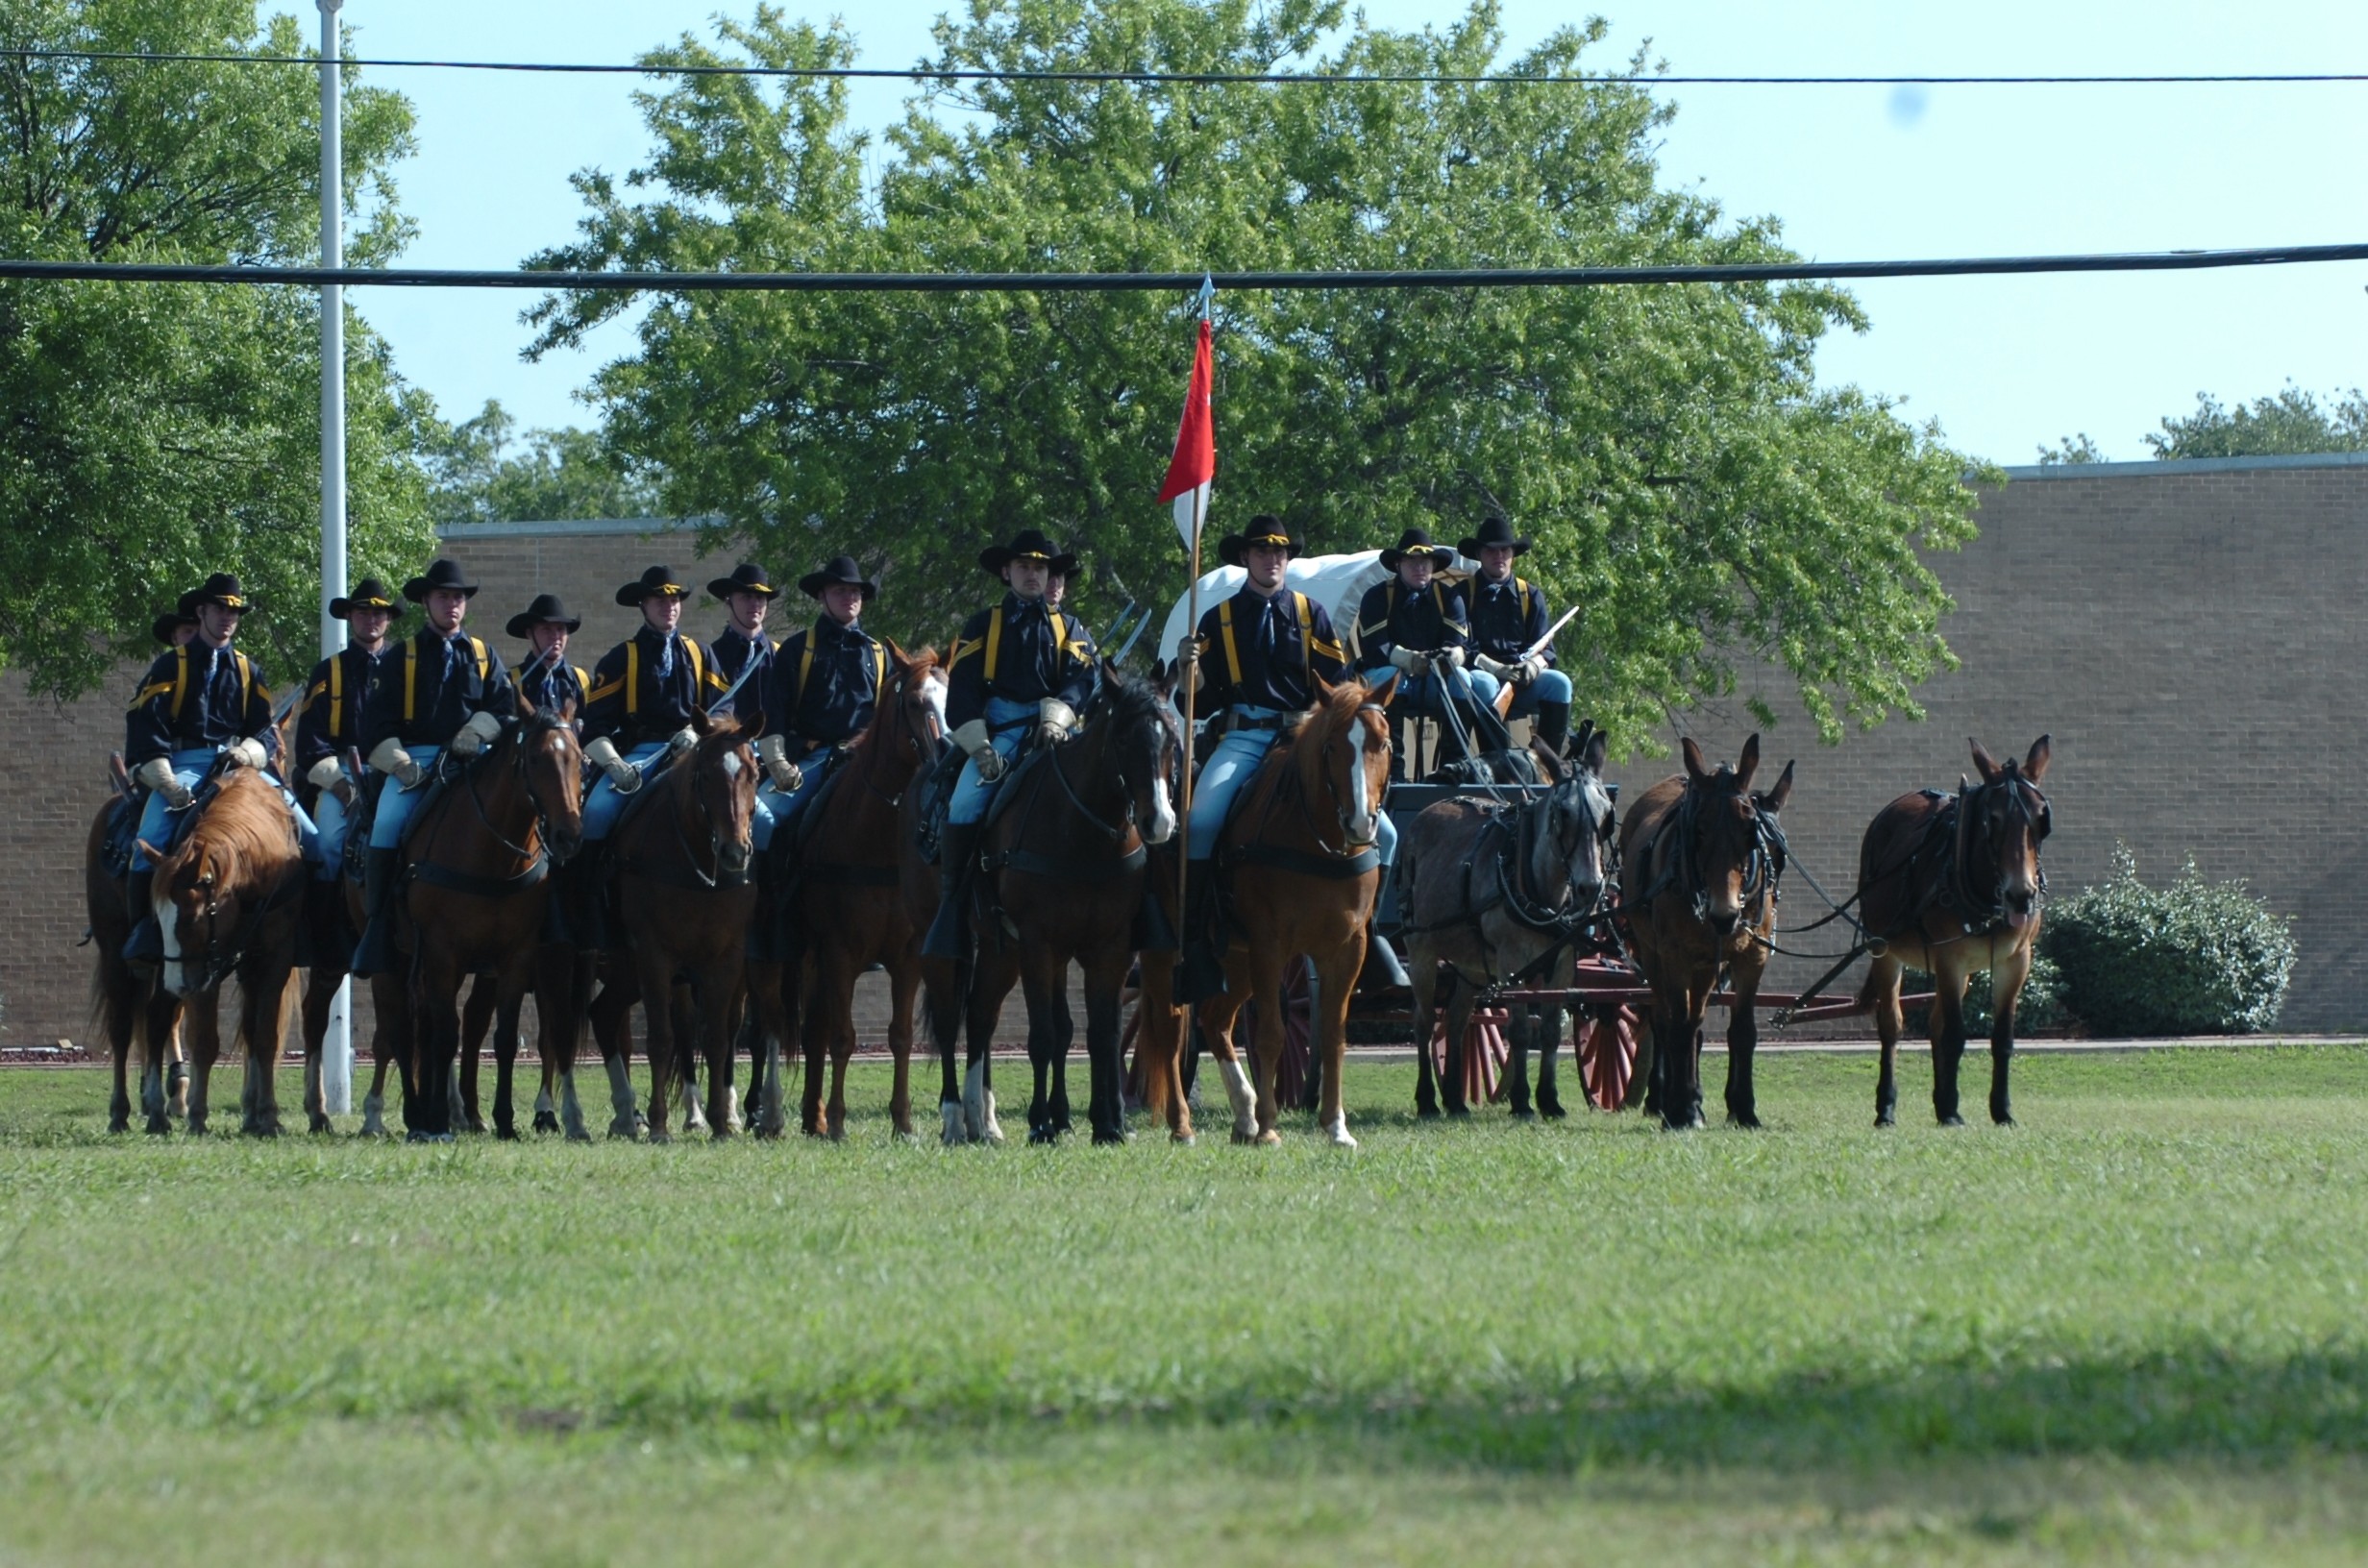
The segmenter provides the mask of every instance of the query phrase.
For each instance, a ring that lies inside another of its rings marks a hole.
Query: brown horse
[[[734,718],[694,713],[690,726],[698,737],[692,747],[649,788],[655,796],[620,821],[612,841],[618,874],[623,942],[602,964],[607,984],[592,1007],[592,1022],[609,1070],[620,1127],[631,1114],[629,1083],[620,1083],[629,1042],[624,1026],[632,1001],[643,1001],[651,1076],[647,1133],[652,1141],[668,1140],[667,1115],[678,1050],[691,1047],[673,1006],[677,976],[686,976],[700,1051],[708,1074],[704,1121],[715,1139],[730,1138],[742,1125],[732,1086],[732,1036],[746,977],[748,932],[756,908],[751,830],[758,772],[749,736]],[[558,1047],[572,1066],[573,1032]]]
[[[86,842],[86,905],[95,963],[90,992],[94,1023],[109,1044],[113,1075],[109,1131],[120,1133],[129,1131],[131,1102],[128,1088],[128,1061],[136,1039],[140,1040],[144,1060],[153,1047],[161,1061],[162,1098],[149,1110],[151,1133],[168,1131],[166,1114],[185,1115],[187,1076],[177,1011],[161,1043],[154,1047],[140,1034],[153,981],[136,972],[122,955],[136,922],[128,908],[123,879],[107,873],[104,850],[115,810],[136,811],[136,799],[121,792],[97,811]]]
[[[972,1142],[1003,1143],[992,1084],[992,1053],[982,1045],[974,1048],[961,1074],[955,1070],[973,961],[933,957],[923,952],[918,963],[924,984],[923,1004],[930,1036],[941,1064],[941,1139],[949,1147]],[[941,882],[937,866],[921,855],[920,843],[932,803],[924,788],[906,789],[898,816],[901,896],[907,923],[925,934],[933,922],[939,906]],[[938,777],[950,788],[951,780],[943,771],[953,763],[950,756],[941,760]]]
[[[1992,1005],[1990,1115],[1998,1125],[2012,1125],[2009,1080],[2015,1009],[2035,950],[2045,884],[2039,857],[2051,825],[2048,800],[2038,787],[2050,762],[2050,738],[2042,734],[2022,761],[1995,759],[1977,740],[1968,744],[1982,781],[1977,788],[1961,779],[1955,797],[1930,791],[1902,796],[1877,814],[1862,841],[1858,897],[1863,929],[1882,941],[1859,997],[1872,1006],[1882,1045],[1876,1124],[1893,1125],[1896,1106],[1895,1055],[1902,1023],[1901,968],[1911,963],[1936,975],[1932,1028],[1935,1112],[1941,1125],[1959,1126],[1959,1076],[1967,1035],[1961,1007],[1969,976],[1985,968],[1990,973]]]
[[[1573,766],[1548,790],[1513,808],[1468,797],[1443,799],[1420,813],[1405,832],[1396,870],[1413,994],[1412,1016],[1418,1066],[1418,1113],[1438,1115],[1430,1050],[1442,965],[1452,972],[1443,1085],[1447,1115],[1465,1116],[1465,1059],[1470,1017],[1480,993],[1533,969],[1558,951],[1566,955],[1602,905],[1611,870],[1616,813],[1599,774],[1606,755],[1606,738],[1590,724],[1580,732]]]
[[[178,845],[167,856],[142,842],[140,848],[156,865],[153,892],[164,961],[144,1003],[143,1096],[152,1134],[165,1132],[161,1052],[152,1046],[168,1036],[178,1012],[189,1015],[192,1066],[186,1126],[191,1135],[203,1135],[209,1118],[210,1079],[221,1046],[216,1016],[221,982],[235,975],[242,1002],[235,1044],[245,1053],[241,1131],[262,1137],[281,1132],[275,1084],[303,891],[307,876],[295,821],[277,783],[251,770],[227,772]]]
[[[1341,1100],[1346,1015],[1363,961],[1382,874],[1375,844],[1393,753],[1385,710],[1395,675],[1371,688],[1353,678],[1334,687],[1317,680],[1317,699],[1294,731],[1279,739],[1245,790],[1218,846],[1218,861],[1233,866],[1225,992],[1198,1004],[1199,1024],[1224,1076],[1235,1115],[1235,1142],[1279,1143],[1275,1077],[1284,1044],[1283,978],[1288,966],[1304,953],[1318,975],[1317,1039],[1321,1057],[1320,1130],[1336,1147],[1354,1147]],[[1258,1002],[1254,1103],[1232,1039],[1235,1018],[1245,1002]],[[1174,1073],[1172,1059],[1152,1070]],[[1173,1078],[1163,1096],[1178,1092]]]
[[[1749,786],[1761,758],[1757,733],[1746,741],[1738,765],[1711,772],[1690,736],[1681,743],[1687,772],[1654,784],[1636,800],[1621,837],[1620,903],[1631,954],[1654,994],[1647,1111],[1658,1111],[1665,1128],[1689,1128],[1704,1124],[1699,1064],[1702,1019],[1723,973],[1731,976],[1736,999],[1731,1011],[1726,1105],[1733,1124],[1757,1128],[1752,1059],[1757,1041],[1756,996],[1769,953],[1785,851],[1776,819],[1788,797],[1794,769],[1788,761],[1774,789],[1754,793]]]
[[[570,857],[581,844],[582,754],[573,723],[573,707],[537,711],[521,696],[519,717],[482,755],[467,763],[406,835],[404,882],[396,907],[407,916],[412,957],[409,992],[414,1060],[405,1081],[407,1134],[415,1141],[447,1140],[455,1134],[453,1073],[462,1036],[458,992],[464,979],[483,972],[497,976],[497,1001],[510,1016],[530,986],[534,991],[545,1039],[573,1036],[573,999],[565,988],[546,984],[536,961],[551,894],[551,863]],[[507,1092],[496,1096],[496,1126],[502,1137],[516,1136]],[[515,1033],[497,1040],[505,1090],[510,1080]]]
[[[891,995],[888,1041],[895,1061],[891,1111],[896,1137],[913,1137],[909,1079],[916,1001],[922,979],[919,942],[926,927],[911,923],[900,886],[900,806],[919,769],[936,763],[944,744],[947,679],[932,648],[908,656],[892,641],[887,644],[892,673],[877,700],[874,723],[851,743],[828,795],[804,819],[779,830],[797,833],[794,925],[799,934],[802,975],[780,965],[780,1017],[796,1020],[802,1005],[803,1086],[801,1124],[809,1135],[842,1138],[846,1128],[845,1074],[856,1041],[852,1001],[859,977],[875,963],[886,967]],[[757,1066],[760,1130],[778,1130],[778,1047],[769,1027],[764,1058]],[[752,982],[762,998],[765,966],[752,965]],[[824,1103],[822,1082],[826,1054],[831,1066],[827,1106]]]

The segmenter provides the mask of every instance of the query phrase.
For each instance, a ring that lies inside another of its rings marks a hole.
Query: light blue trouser
[[[1563,672],[1549,668],[1542,672],[1535,681],[1524,687],[1517,687],[1514,699],[1505,717],[1509,721],[1534,717],[1541,703],[1550,701],[1568,706],[1572,700],[1573,689],[1569,677]]]
[[[1015,701],[999,697],[990,697],[984,710],[993,747],[1008,766],[1040,712],[1035,704]],[[948,820],[951,824],[968,825],[982,821],[994,794],[993,787],[980,777],[975,758],[966,761],[949,801]]]
[[[1257,772],[1279,736],[1274,729],[1241,729],[1224,735],[1196,779],[1189,821],[1190,860],[1196,863],[1208,861],[1214,854],[1233,799]],[[1394,865],[1398,834],[1386,810],[1377,819],[1376,847],[1383,867]],[[1234,713],[1261,721],[1277,717],[1272,711],[1238,705]]]
[[[391,849],[399,847],[404,827],[428,790],[425,778],[418,789],[406,791],[391,776],[382,789],[370,840],[371,849]],[[406,747],[412,758],[423,770],[432,772],[442,747],[430,746]]]
[[[1407,705],[1417,711],[1436,715],[1442,711],[1442,688],[1439,674],[1415,676],[1401,674],[1392,698],[1392,706]],[[1459,698],[1468,703],[1492,705],[1500,688],[1498,678],[1487,673],[1474,670],[1453,671],[1453,684]]]
[[[169,812],[161,794],[151,793],[145,805],[138,829],[138,839],[162,850],[168,847],[171,836],[177,837],[184,827],[180,814]],[[174,751],[170,757],[173,772],[184,788],[193,790],[217,758],[218,748],[207,747]],[[274,774],[263,774],[279,787],[296,821],[305,860],[316,868],[321,864],[322,841],[312,819],[298,807],[294,797]],[[132,864],[134,870],[152,870],[154,863],[139,850],[136,843]]]
[[[618,791],[604,770],[585,800],[582,814],[583,837],[586,842],[603,842],[613,829],[629,796]],[[621,754],[627,762],[642,768],[667,748],[663,740],[636,747]]]
[[[323,789],[316,798],[316,821],[322,857],[314,869],[315,880],[335,881],[341,872],[350,823],[349,813],[344,802],[333,790]]]
[[[768,774],[760,781],[752,821],[752,845],[759,854],[767,849],[777,827],[792,821],[812,799],[821,785],[837,765],[841,754],[835,747],[821,747],[795,760],[802,773],[800,786],[796,792],[784,793],[777,790]]]

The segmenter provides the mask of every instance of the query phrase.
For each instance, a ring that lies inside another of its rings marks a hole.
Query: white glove
[[[179,781],[168,757],[160,756],[140,765],[133,773],[135,779],[153,793],[161,796],[169,807],[175,810],[185,809],[193,797],[190,792]]]
[[[223,747],[223,755],[233,768],[242,767],[261,772],[268,758],[260,742],[250,738],[242,738]]]
[[[619,794],[629,795],[641,788],[642,775],[620,755],[612,740],[604,736],[586,744],[583,748],[586,759],[602,769]]]
[[[1048,697],[1040,700],[1039,738],[1046,744],[1058,744],[1070,740],[1077,716],[1070,705],[1060,698]]]
[[[953,731],[950,740],[971,757],[982,780],[992,783],[1002,777],[1006,768],[1004,760],[994,748],[986,722],[981,718],[965,723]]]
[[[407,790],[416,788],[424,776],[424,771],[395,737],[387,737],[375,748],[367,761],[371,768],[394,777],[401,787]]]
[[[1402,673],[1415,677],[1430,674],[1431,660],[1420,651],[1404,648],[1394,648],[1389,654],[1389,662]]]
[[[1546,667],[1543,655],[1533,654],[1520,661],[1514,678],[1517,685],[1525,686],[1535,682],[1542,674]]]
[[[454,754],[464,758],[478,755],[500,737],[500,722],[493,714],[480,711],[470,717],[452,738],[451,748]]]
[[[1485,653],[1474,655],[1473,664],[1476,669],[1502,681],[1517,681],[1520,665],[1502,662]]]
[[[1177,645],[1174,657],[1176,664],[1189,667],[1196,663],[1199,656],[1197,636],[1194,634],[1186,634]]]
[[[678,757],[695,747],[699,739],[697,731],[692,727],[686,725],[668,738],[667,745],[668,754],[673,757]]]
[[[329,790],[343,777],[343,767],[336,756],[329,755],[318,759],[308,772],[306,777],[308,784],[318,790]]]
[[[794,794],[802,787],[802,771],[786,756],[787,744],[785,736],[774,734],[760,737],[757,747],[758,754],[779,794]]]
[[[1466,663],[1466,650],[1461,647],[1451,647],[1433,656],[1433,664],[1443,664],[1453,669],[1463,669]]]

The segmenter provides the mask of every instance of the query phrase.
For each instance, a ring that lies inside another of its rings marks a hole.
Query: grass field
[[[103,1074],[0,1071],[0,1562],[830,1560],[838,1562],[1384,1561],[2359,1561],[2368,1539],[2368,1050],[2333,1048],[2034,1057],[2017,1066],[2018,1130],[1931,1127],[1926,1066],[1904,1067],[1902,1128],[1873,1131],[1871,1060],[1791,1056],[1763,1063],[1763,1133],[1661,1134],[1632,1116],[1442,1127],[1410,1119],[1412,1068],[1352,1068],[1349,1113],[1366,1147],[1341,1157],[1296,1127],[1280,1151],[1227,1146],[957,1150],[888,1140],[884,1072],[862,1077],[846,1145],[406,1145],[105,1137]]]

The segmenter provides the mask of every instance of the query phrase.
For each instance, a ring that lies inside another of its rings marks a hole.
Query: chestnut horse
[[[668,1105],[678,1049],[690,1049],[673,1007],[677,977],[687,977],[698,1042],[708,1075],[705,1121],[714,1139],[729,1138],[742,1128],[739,1107],[732,1093],[732,1035],[746,980],[748,932],[756,909],[752,827],[758,769],[749,737],[734,717],[690,716],[697,742],[648,788],[655,796],[622,820],[612,841],[618,873],[622,942],[602,963],[606,986],[592,1006],[592,1021],[610,1077],[617,1116],[610,1133],[629,1132],[634,1108],[625,1068],[629,1040],[624,1027],[635,999],[643,1001],[651,1078],[647,1132],[651,1141],[668,1141]],[[559,1045],[563,1067],[572,1066],[573,1032]]]
[[[1883,943],[1859,995],[1872,1006],[1882,1045],[1876,1125],[1893,1125],[1896,1106],[1895,1053],[1902,1027],[1901,970],[1910,963],[1936,975],[1932,1017],[1936,1115],[1942,1126],[1959,1126],[1959,1069],[1967,1038],[1961,1003],[1972,972],[1989,970],[1992,1005],[1990,1115],[1998,1125],[2012,1125],[2009,1080],[2015,1009],[2035,950],[2045,885],[2039,855],[2051,824],[2048,799],[2038,787],[2050,762],[2050,738],[2042,734],[2021,762],[1997,760],[1976,741],[1968,742],[1982,783],[1976,788],[1961,778],[1956,796],[1922,791],[1903,796],[1879,812],[1862,840],[1858,896],[1863,929]]]
[[[1638,796],[1621,837],[1620,900],[1630,954],[1654,994],[1649,1070],[1650,1101],[1667,1129],[1692,1128],[1704,1124],[1699,1063],[1702,1020],[1722,975],[1730,975],[1735,997],[1727,1038],[1730,1053],[1725,1103],[1733,1124],[1757,1128],[1752,1059],[1757,1041],[1756,998],[1772,940],[1786,847],[1776,819],[1788,797],[1794,769],[1789,761],[1772,790],[1754,793],[1749,787],[1761,757],[1757,733],[1745,742],[1738,765],[1711,772],[1690,736],[1681,742],[1686,772],[1656,783]]]
[[[842,1138],[846,1127],[845,1075],[856,1040],[852,1002],[859,978],[875,962],[885,967],[891,991],[888,1041],[896,1064],[890,1109],[896,1137],[913,1137],[909,1080],[916,1001],[922,979],[919,942],[926,927],[911,923],[900,886],[900,806],[918,771],[938,761],[946,737],[947,678],[932,648],[908,656],[892,641],[886,645],[892,671],[877,699],[874,723],[851,743],[826,797],[783,831],[797,832],[794,915],[801,967],[780,966],[781,1017],[796,1022],[802,1005],[803,1087],[801,1123],[809,1135]],[[760,1129],[778,1131],[778,1047],[770,1030],[757,1074]],[[827,1106],[823,1102],[822,1078],[826,1054],[831,1066]],[[762,993],[764,966],[752,965],[752,982]]]
[[[1066,1127],[1066,1108],[1050,1092],[1053,1069],[1065,1047],[1064,1004],[1070,964],[1076,961],[1083,972],[1090,1081],[1089,1120],[1095,1144],[1124,1142],[1123,1071],[1120,1057],[1120,997],[1134,957],[1136,926],[1144,909],[1147,846],[1172,838],[1176,824],[1171,786],[1181,752],[1181,725],[1170,699],[1174,681],[1131,679],[1106,660],[1075,738],[1053,747],[1006,786],[981,835],[982,874],[976,879],[978,947],[967,1005],[967,1032],[974,1061],[987,1050],[1004,1000],[1015,982],[1024,987],[1034,1089],[1029,1115],[1031,1143],[1054,1143]]]
[[[210,1073],[221,1047],[216,1015],[221,982],[234,975],[240,984],[240,1016],[235,1042],[245,1055],[241,1131],[258,1136],[277,1136],[281,1129],[275,1086],[303,890],[309,873],[303,861],[295,819],[276,782],[249,769],[221,774],[215,792],[169,855],[142,843],[140,847],[156,865],[153,894],[162,942],[163,965],[144,1002],[143,1094],[150,1133],[166,1132],[160,1050],[178,1011],[188,1015],[191,1071],[186,1126],[192,1136],[207,1131]]]
[[[1395,674],[1370,688],[1354,677],[1336,687],[1316,679],[1317,699],[1294,729],[1277,740],[1233,810],[1218,847],[1217,860],[1231,867],[1225,992],[1197,1005],[1202,1034],[1219,1062],[1235,1115],[1235,1142],[1279,1143],[1275,1079],[1284,1042],[1283,978],[1295,957],[1308,956],[1318,975],[1317,1048],[1321,1051],[1320,1128],[1335,1146],[1354,1147],[1341,1099],[1347,1011],[1363,961],[1382,877],[1376,843],[1392,751],[1386,708]],[[1239,1010],[1252,999],[1258,1002],[1254,1100],[1231,1036]],[[1151,1070],[1172,1076],[1154,1098],[1181,1097],[1175,1058],[1163,1040]]]

